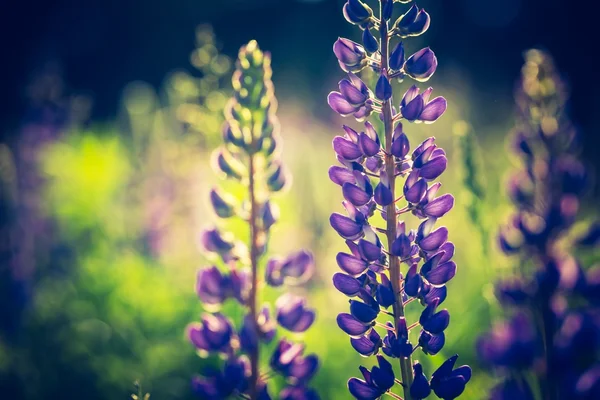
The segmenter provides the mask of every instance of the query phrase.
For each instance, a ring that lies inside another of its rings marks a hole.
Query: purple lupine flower
[[[407,12],[398,18],[393,27],[394,34],[404,38],[405,37],[418,36],[424,33],[429,28],[430,22],[430,15],[423,9],[419,9],[415,3]]]
[[[358,400],[371,400],[377,399],[389,390],[395,383],[395,378],[392,366],[384,357],[379,355],[377,358],[379,365],[373,367],[371,371],[368,371],[365,367],[360,367],[364,380],[352,378],[348,381],[348,386],[351,394]]]
[[[405,74],[419,82],[424,82],[430,79],[436,71],[438,63],[434,52],[429,48],[424,48],[413,54],[405,61],[403,69]]]
[[[200,243],[207,255],[213,255],[218,264],[199,270],[195,289],[207,312],[198,323],[190,324],[187,330],[188,338],[202,356],[218,354],[225,360],[220,368],[209,368],[193,379],[193,391],[202,399],[218,400],[232,397],[256,400],[271,400],[271,394],[263,373],[260,369],[266,362],[259,359],[264,345],[273,341],[280,327],[296,334],[305,332],[315,321],[315,311],[309,307],[303,297],[287,292],[279,297],[273,309],[269,304],[259,305],[257,297],[260,274],[264,274],[265,282],[273,288],[288,288],[307,282],[315,270],[313,254],[303,250],[284,257],[274,256],[268,260],[264,271],[259,270],[259,261],[265,254],[271,229],[280,217],[278,209],[268,196],[258,196],[257,186],[271,194],[284,190],[292,180],[276,150],[279,146],[278,122],[274,112],[276,102],[271,79],[270,55],[261,51],[254,40],[240,49],[236,72],[233,76],[234,95],[225,108],[224,144],[214,152],[213,167],[225,178],[239,181],[247,190],[247,199],[242,200],[220,189],[212,189],[209,195],[212,208],[222,224],[227,219],[240,218],[248,223],[251,237],[247,246],[219,227],[205,230],[200,237]],[[320,365],[315,354],[304,355],[304,345],[281,339],[270,360],[271,371],[282,375],[286,381],[277,398],[292,400],[319,400],[318,394],[308,386]],[[356,77],[351,76],[339,86],[345,102],[355,108],[355,115],[360,116],[367,107],[370,90]],[[221,306],[230,299],[235,299],[244,316],[240,325],[234,323],[223,313],[227,308]],[[338,49],[344,61],[351,64],[354,50],[345,41]],[[342,143],[339,151],[346,157],[351,157],[353,149]],[[348,211],[355,222],[362,211],[349,206]],[[349,178],[333,170],[331,174],[344,184]],[[340,231],[353,235],[344,219],[340,223]],[[248,119],[246,115],[260,115],[261,125],[257,125],[253,118]],[[361,179],[362,190],[366,190],[367,180]],[[362,15],[353,9],[352,18]],[[355,184],[360,176],[351,175]]]
[[[293,332],[304,332],[311,326],[315,318],[315,314],[314,310],[306,308],[306,300],[302,297],[293,295],[286,293],[279,297],[280,298],[276,301],[277,315],[277,322],[284,328]]]
[[[506,320],[494,324],[491,331],[481,336],[477,345],[478,354],[484,363],[503,372],[505,377],[491,392],[490,399],[533,399],[537,397],[548,399],[590,399],[600,397],[600,375],[598,371],[598,355],[600,351],[600,313],[598,298],[598,268],[584,268],[575,257],[583,251],[586,245],[593,245],[595,240],[580,240],[570,235],[571,228],[577,220],[577,214],[587,180],[587,170],[577,158],[576,134],[564,111],[566,99],[565,86],[556,72],[550,56],[538,50],[531,50],[526,53],[526,62],[522,72],[522,80],[516,94],[519,116],[519,122],[511,149],[522,161],[523,168],[509,180],[507,190],[516,207],[515,213],[499,234],[500,247],[508,255],[519,254],[519,266],[514,277],[498,282],[496,289],[497,298],[510,313]],[[586,237],[594,237],[593,224]]]
[[[228,275],[222,273],[215,265],[211,267],[199,270],[197,275],[196,288],[198,296],[203,303],[209,305],[219,305],[229,298],[235,298],[243,305],[247,296],[249,283],[248,278],[248,271],[244,270],[240,271],[232,269]]]
[[[333,51],[338,59],[340,67],[346,72],[358,72],[364,68],[367,64],[367,55],[363,46],[362,46],[357,43],[345,38],[339,38],[334,44]]]
[[[438,193],[442,183],[435,182],[449,166],[445,151],[437,146],[432,136],[412,150],[405,129],[409,123],[433,123],[445,113],[448,102],[442,97],[431,99],[432,87],[422,91],[415,85],[407,89],[396,109],[392,83],[396,79],[410,78],[423,83],[434,74],[438,64],[435,54],[427,47],[405,58],[405,42],[398,41],[392,50],[391,41],[395,36],[404,39],[424,33],[430,26],[430,15],[415,5],[391,24],[394,0],[380,0],[379,18],[373,16],[373,11],[359,0],[347,0],[343,9],[345,19],[363,29],[363,46],[341,37],[334,45],[334,53],[348,77],[340,82],[340,91],[329,93],[328,102],[333,110],[344,117],[351,116],[362,122],[373,112],[383,123],[383,132],[378,133],[371,122],[365,120],[363,132],[344,125],[344,134],[333,138],[333,147],[339,164],[329,168],[329,178],[342,189],[346,214],[333,213],[330,218],[331,227],[345,240],[349,250],[337,254],[336,261],[341,270],[333,276],[333,283],[337,290],[349,298],[349,313],[339,313],[336,323],[350,338],[351,345],[362,357],[377,356],[379,365],[370,371],[361,367],[364,379],[352,378],[348,383],[349,392],[357,399],[377,399],[386,393],[396,397],[390,390],[395,384],[393,369],[385,357],[398,359],[402,375],[403,399],[410,400],[425,398],[432,392],[447,399],[458,397],[471,377],[469,367],[438,371],[435,379],[428,380],[420,364],[411,362],[414,352],[419,348],[426,354],[438,354],[445,344],[445,331],[450,323],[450,312],[439,305],[447,298],[447,283],[456,275],[457,267],[453,260],[454,250],[447,227],[435,225],[454,205],[453,195]],[[418,322],[408,325],[404,315],[404,305],[416,298],[424,307]],[[357,74],[369,66],[379,76],[371,91]],[[418,229],[408,231],[398,216],[407,214],[421,220]],[[384,228],[371,226],[370,219],[377,212],[387,221]],[[411,343],[410,330],[420,327],[418,343]],[[393,321],[384,323],[376,321],[384,313],[392,316]],[[454,366],[455,357],[447,361]],[[375,31],[380,36],[373,40]],[[385,235],[386,243],[379,237]]]
[[[284,284],[291,285],[297,285],[303,283],[312,276],[314,269],[314,260],[312,254],[303,250],[292,254],[284,259],[275,258],[271,258],[267,263],[265,274],[266,282],[273,287],[277,287]]]

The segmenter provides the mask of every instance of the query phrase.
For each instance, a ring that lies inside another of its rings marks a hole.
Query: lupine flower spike
[[[564,112],[566,97],[565,86],[559,77],[549,55],[537,50],[531,50],[526,53],[526,62],[522,71],[522,78],[516,94],[519,122],[513,142],[513,150],[522,162],[522,168],[509,180],[507,190],[516,207],[514,214],[499,236],[500,246],[506,254],[520,256],[514,278],[497,283],[496,294],[503,307],[512,311],[508,319],[498,324],[478,341],[478,352],[484,362],[502,372],[504,378],[491,394],[491,399],[600,399],[600,266],[584,269],[575,256],[587,246],[598,244],[599,232],[596,224],[581,238],[574,238],[570,231],[577,218],[579,204],[587,184],[587,171],[579,160],[576,132]]]
[[[275,257],[267,261],[264,270],[258,266],[266,252],[271,228],[278,218],[277,208],[270,197],[288,186],[290,178],[280,159],[278,124],[275,114],[276,104],[271,77],[270,55],[261,51],[254,40],[241,48],[232,82],[235,93],[225,109],[226,122],[223,131],[223,144],[214,154],[214,168],[225,178],[239,182],[248,191],[245,203],[217,188],[210,192],[210,201],[216,214],[220,219],[241,218],[248,223],[250,240],[247,246],[216,227],[206,230],[201,236],[201,243],[207,253],[222,261],[224,267],[212,266],[198,271],[196,291],[206,311],[199,322],[188,326],[188,337],[201,356],[219,355],[225,360],[220,369],[208,369],[193,380],[193,387],[200,399],[217,399],[236,398],[268,400],[272,398],[266,379],[275,374],[281,375],[286,383],[277,398],[288,400],[304,399],[315,400],[319,396],[307,385],[318,369],[319,363],[316,355],[304,355],[305,346],[281,336],[267,363],[261,360],[261,346],[274,340],[278,334],[278,325],[284,330],[296,334],[306,331],[315,320],[315,311],[307,306],[305,299],[289,292],[289,287],[303,283],[311,277],[314,269],[313,255],[305,251],[299,251],[284,258]],[[274,312],[268,304],[260,305],[258,288],[263,283],[262,272],[266,285],[287,290],[276,302]],[[220,311],[220,306],[230,299],[237,301],[244,310],[245,316],[236,329],[231,319]],[[267,365],[268,370],[260,370]]]
[[[436,222],[453,208],[454,198],[449,194],[438,195],[441,184],[435,181],[447,167],[446,153],[435,144],[435,138],[431,137],[410,151],[410,141],[404,129],[411,123],[433,123],[445,112],[447,104],[443,97],[432,98],[432,88],[421,90],[415,85],[409,87],[399,101],[394,99],[392,81],[407,78],[424,83],[434,74],[439,61],[428,46],[406,57],[405,42],[399,41],[392,47],[392,39],[404,39],[423,34],[430,26],[430,15],[415,4],[393,22],[394,3],[406,3],[410,1],[379,0],[379,18],[368,5],[359,0],[348,0],[343,7],[344,18],[363,29],[362,44],[343,38],[336,40],[333,49],[341,67],[349,75],[339,83],[339,91],[329,93],[328,102],[332,109],[343,116],[352,116],[358,121],[364,121],[364,129],[356,130],[349,126],[344,126],[345,135],[333,139],[333,147],[340,165],[332,166],[329,171],[330,180],[341,186],[346,214],[333,213],[330,219],[331,225],[345,241],[350,251],[337,254],[337,262],[342,271],[333,276],[335,288],[350,298],[350,312],[338,314],[338,326],[349,336],[352,347],[364,357],[376,356],[378,365],[369,370],[361,366],[362,377],[349,379],[348,386],[350,393],[358,400],[376,399],[385,394],[407,400],[424,399],[432,393],[443,399],[454,399],[462,393],[471,376],[469,366],[453,368],[458,356],[450,357],[428,380],[419,361],[413,362],[413,354],[419,347],[424,354],[436,355],[445,344],[445,330],[451,321],[448,310],[440,308],[447,295],[447,284],[456,274],[456,265],[452,260],[455,246],[448,239],[447,227],[435,227]],[[357,74],[365,68],[372,68],[379,77],[374,88],[370,89]],[[424,308],[418,321],[408,322],[405,316],[405,307],[418,307],[419,302]],[[399,216],[412,213],[420,223],[417,230],[409,230]],[[373,114],[383,122],[384,131],[379,133],[368,119]],[[401,377],[396,377],[389,359],[400,363]],[[377,227],[374,216],[378,212],[385,221],[384,227]],[[396,384],[402,388],[403,398],[394,392]]]

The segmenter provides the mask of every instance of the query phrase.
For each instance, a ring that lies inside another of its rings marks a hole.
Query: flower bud
[[[228,218],[235,215],[236,205],[237,202],[234,196],[226,193],[220,193],[215,189],[213,188],[210,193],[210,200],[214,210],[217,215],[221,218]]]
[[[382,74],[378,80],[375,91],[376,97],[381,100],[385,101],[389,100],[392,96],[392,88],[389,80],[386,75]]]
[[[412,56],[408,58],[404,64],[404,71],[408,76],[420,82],[424,82],[431,78],[431,76],[435,73],[438,63],[437,59],[433,51],[428,47],[426,47],[413,54]]]
[[[226,144],[229,143],[235,146],[239,147],[243,147],[245,143],[243,135],[241,129],[237,123],[232,123],[228,121],[223,125],[223,129],[222,133],[223,139]]]
[[[364,47],[367,52],[372,53],[376,52],[379,48],[379,45],[376,39],[370,31],[370,29],[366,28],[363,32],[362,38]]]
[[[414,36],[418,36],[424,33],[429,28],[430,22],[430,15],[423,9],[419,10],[417,6],[413,5],[408,11],[397,19],[392,29],[395,35],[397,35],[403,38]]]
[[[427,379],[423,372],[423,369],[419,361],[415,362],[413,367],[414,373],[414,378],[412,383],[410,387],[410,393],[412,398],[419,399],[423,399],[429,396],[431,392],[431,388]]]
[[[262,224],[262,228],[267,232],[271,227],[271,226],[275,224],[279,218],[279,209],[277,205],[269,201],[267,201],[262,208],[260,212],[260,216]]]
[[[220,172],[230,178],[239,180],[243,177],[247,175],[247,171],[245,167],[230,151],[225,148],[221,148],[216,150],[213,154],[213,165],[214,169]]]
[[[391,152],[394,156],[401,159],[405,158],[410,150],[410,146],[409,141],[405,133],[403,132],[401,122],[395,128],[392,141]]]
[[[233,252],[235,248],[235,244],[232,239],[231,235],[223,235],[216,229],[211,229],[203,232],[201,236],[201,243],[203,247],[207,252],[211,252],[219,254],[226,262],[230,260],[235,259]]]
[[[392,70],[400,70],[404,64],[405,60],[405,55],[403,43],[399,42],[395,47],[391,53],[389,61],[389,65]]]
[[[386,172],[383,169],[380,174],[380,181],[375,189],[374,196],[375,202],[381,206],[387,206],[394,201],[393,195],[390,189],[389,184],[390,186],[389,179]]]
[[[393,6],[394,0],[383,0],[382,18],[386,21],[390,19],[393,13]]]
[[[290,179],[282,164],[278,162],[275,167],[272,171],[267,177],[267,185],[269,189],[273,192],[277,192],[283,190],[289,183]]]
[[[373,10],[367,5],[359,0],[348,0],[343,8],[343,14],[347,21],[353,24],[363,24],[369,21],[369,20],[373,15]]]

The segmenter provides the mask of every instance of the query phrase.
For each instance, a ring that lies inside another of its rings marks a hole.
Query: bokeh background
[[[344,244],[327,225],[330,212],[341,210],[339,189],[327,180],[327,168],[335,161],[330,143],[342,123],[326,105],[326,95],[342,76],[330,48],[338,35],[358,39],[358,31],[345,22],[341,14],[342,0],[135,1],[55,1],[3,2],[0,6],[0,363],[1,399],[127,399],[137,379],[155,399],[191,399],[189,380],[205,363],[185,340],[184,329],[202,311],[193,289],[196,268],[207,263],[198,249],[198,232],[215,222],[208,209],[207,192],[217,180],[209,166],[210,152],[219,144],[223,105],[230,93],[230,74],[238,48],[252,38],[273,55],[274,80],[284,140],[284,156],[295,178],[291,190],[277,199],[283,213],[269,247],[274,254],[305,247],[316,254],[317,274],[306,291],[320,315],[317,324],[305,337],[309,349],[322,357],[323,365],[314,383],[324,399],[347,399],[345,381],[356,373],[361,360],[335,325],[336,313],[346,310],[346,299],[334,290],[329,280],[337,268],[334,257]],[[513,89],[519,75],[523,51],[534,46],[550,51],[571,88],[570,114],[582,137],[582,156],[594,171],[598,172],[598,100],[599,81],[591,76],[595,55],[589,46],[596,38],[592,13],[559,0],[506,0],[500,3],[474,0],[421,0],[419,4],[432,15],[432,29],[413,43],[432,46],[441,64],[431,83],[449,102],[449,110],[435,126],[411,126],[408,134],[414,144],[434,134],[449,154],[450,166],[442,179],[445,188],[457,197],[457,206],[445,219],[457,248],[458,277],[451,283],[447,305],[452,314],[445,353],[427,360],[429,372],[454,351],[475,368],[475,376],[462,399],[482,399],[495,378],[478,367],[472,343],[501,311],[493,297],[492,282],[516,266],[498,253],[493,237],[510,208],[503,192],[504,175],[513,166],[505,144],[514,124]],[[586,213],[597,212],[598,184],[589,194]],[[475,159],[475,170],[466,169],[465,157]]]

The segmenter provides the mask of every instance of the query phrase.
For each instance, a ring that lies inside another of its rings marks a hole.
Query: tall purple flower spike
[[[504,378],[491,393],[492,399],[534,399],[535,392],[545,399],[600,399],[600,366],[598,362],[600,351],[600,267],[583,268],[575,256],[583,255],[587,248],[598,245],[598,224],[593,224],[588,232],[580,238],[574,238],[570,231],[576,220],[580,202],[586,189],[587,171],[578,159],[577,135],[564,110],[567,94],[550,56],[538,50],[531,50],[526,53],[521,82],[516,93],[519,120],[511,149],[521,159],[522,169],[509,180],[507,190],[516,207],[508,225],[501,229],[499,236],[500,247],[508,255],[520,255],[515,277],[497,283],[496,291],[499,302],[511,312],[506,321],[496,323],[491,330],[480,338],[477,347],[480,358],[488,365],[504,373]]]
[[[214,259],[215,265],[199,270],[196,282],[196,292],[206,311],[199,323],[190,324],[187,330],[188,338],[202,356],[217,355],[225,359],[221,369],[214,369],[194,378],[192,388],[201,399],[242,398],[256,400],[269,400],[273,391],[264,377],[273,374],[261,372],[260,367],[269,367],[284,378],[285,383],[276,398],[292,400],[302,399],[319,400],[319,395],[308,386],[319,367],[319,360],[315,354],[304,355],[304,345],[281,337],[270,361],[259,359],[261,348],[286,331],[297,335],[304,332],[313,324],[316,315],[304,298],[289,292],[290,288],[305,283],[314,273],[314,261],[312,253],[302,250],[283,257],[274,257],[267,261],[263,271],[258,266],[264,257],[270,232],[278,217],[278,208],[271,201],[271,196],[287,187],[290,179],[280,159],[278,123],[275,113],[276,103],[271,76],[270,55],[261,51],[254,40],[240,49],[237,67],[232,81],[235,94],[225,108],[226,121],[223,131],[224,145],[215,151],[213,159],[215,170],[226,178],[240,181],[247,189],[247,207],[242,207],[243,202],[221,189],[215,188],[209,194],[210,202],[218,219],[241,218],[249,224],[250,240],[246,245],[218,227],[205,230],[200,236],[200,243],[206,254]],[[339,84],[357,110],[363,108],[371,92],[355,77]],[[274,311],[269,303],[260,304],[258,285],[262,272],[266,284],[274,288],[283,288],[285,292],[276,302]],[[243,310],[244,317],[239,325],[221,312],[222,303],[234,299]],[[347,62],[353,60],[345,47],[343,53]]]
[[[357,130],[344,125],[344,135],[334,138],[333,147],[340,165],[332,166],[329,171],[330,180],[341,187],[346,213],[332,213],[330,220],[331,226],[346,242],[350,252],[340,252],[335,259],[342,272],[334,274],[333,284],[343,294],[350,298],[350,312],[338,314],[337,324],[349,336],[352,347],[363,356],[377,356],[379,365],[370,370],[361,367],[363,378],[352,378],[348,383],[349,392],[359,400],[377,399],[385,394],[398,397],[390,391],[397,382],[401,382],[404,400],[418,400],[434,393],[442,399],[454,399],[462,393],[471,376],[469,366],[451,369],[457,359],[454,355],[428,381],[421,364],[412,362],[413,352],[419,348],[426,354],[438,354],[445,344],[445,331],[451,321],[449,311],[440,307],[447,295],[446,284],[455,276],[457,268],[452,259],[455,250],[446,227],[435,227],[436,222],[451,210],[454,204],[453,195],[438,193],[441,183],[435,182],[447,168],[448,161],[444,150],[436,146],[433,136],[411,150],[409,140],[402,123],[433,123],[445,113],[447,102],[443,97],[432,97],[432,88],[421,89],[414,84],[395,100],[393,82],[407,77],[419,82],[425,82],[436,72],[438,60],[429,46],[411,54],[403,41],[398,41],[392,50],[391,41],[395,38],[405,39],[423,34],[430,27],[430,15],[414,5],[392,23],[395,3],[407,3],[411,1],[379,0],[379,18],[375,17],[372,9],[360,0],[348,0],[342,9],[345,19],[363,30],[363,44],[343,38],[336,40],[333,49],[341,67],[349,75],[339,83],[339,91],[329,93],[328,103],[335,112],[345,117],[351,116],[364,124],[364,129]],[[372,91],[357,75],[363,68],[371,68],[379,76]],[[404,307],[418,307],[419,302],[425,306],[418,321],[407,325]],[[407,231],[399,216],[410,213],[421,222],[418,230]],[[377,213],[387,222],[385,228],[374,228],[369,220]],[[387,357],[399,359],[401,377],[397,380]],[[378,133],[373,125],[383,121],[383,131]],[[385,323],[377,321],[390,316],[392,320]],[[374,113],[373,124],[367,120]]]

